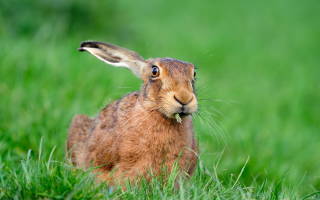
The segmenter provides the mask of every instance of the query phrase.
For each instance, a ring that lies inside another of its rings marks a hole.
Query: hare
[[[140,91],[133,92],[108,105],[93,119],[85,115],[76,115],[73,119],[69,129],[67,147],[72,163],[76,166],[84,169],[94,166],[98,180],[109,182],[109,184],[122,184],[126,181],[134,182],[143,178],[149,181],[152,177],[170,173],[174,166],[178,166],[179,174],[191,176],[197,163],[198,148],[193,131],[192,114],[197,111],[197,100],[194,87],[195,77],[195,68],[193,64],[171,58],[157,58],[145,60],[135,52],[112,44],[92,41],[82,42],[79,51],[87,51],[99,59],[113,66],[129,68],[133,73],[143,81]]]

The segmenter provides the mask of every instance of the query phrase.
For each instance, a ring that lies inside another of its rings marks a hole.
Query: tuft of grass
[[[31,155],[31,151],[29,151],[27,157],[24,159],[13,168],[11,168],[3,164],[0,171],[1,172],[0,187],[0,198],[7,199],[105,199],[109,192],[105,186],[95,183],[93,175],[88,172],[83,172],[82,170],[78,170],[63,162],[57,161],[50,159],[36,159]]]
[[[0,198],[3,199],[110,199],[193,199],[214,199],[229,200],[233,199],[237,200],[241,199],[245,200],[250,199],[270,199],[274,200],[281,199],[288,199],[293,200],[298,198],[293,191],[283,187],[283,182],[273,183],[266,182],[259,184],[254,182],[249,186],[242,185],[238,181],[243,171],[241,171],[236,179],[231,178],[225,181],[220,180],[216,175],[218,173],[211,173],[206,169],[201,161],[197,167],[195,175],[188,180],[183,178],[178,180],[179,186],[176,187],[177,174],[174,170],[166,183],[156,177],[149,182],[143,181],[138,185],[126,185],[126,190],[116,186],[109,187],[104,183],[97,183],[91,170],[85,171],[72,167],[66,162],[56,161],[52,150],[48,157],[40,154],[36,155],[30,150],[25,158],[15,165],[15,167],[9,167],[1,161],[0,176]]]

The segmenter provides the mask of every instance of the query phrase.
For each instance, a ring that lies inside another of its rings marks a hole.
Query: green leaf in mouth
[[[179,113],[177,113],[175,114],[175,118],[179,124],[180,122],[181,124],[182,120],[180,116]]]

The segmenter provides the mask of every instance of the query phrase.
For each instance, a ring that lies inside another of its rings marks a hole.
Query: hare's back
[[[108,105],[100,112],[99,117],[100,124],[100,128],[105,130],[112,129],[116,128],[125,122],[131,116],[134,109],[138,100],[139,94],[139,92],[133,92],[124,96],[120,99]]]

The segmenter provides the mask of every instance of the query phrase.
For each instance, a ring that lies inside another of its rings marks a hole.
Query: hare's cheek
[[[156,102],[158,107],[163,108],[159,111],[161,112],[167,116],[170,117],[176,112],[177,108],[178,105],[174,105],[177,104],[174,102],[172,97],[174,93],[169,91],[166,91],[159,96],[159,100],[160,101]]]
[[[153,98],[153,99],[157,99],[157,98],[159,95],[161,91],[162,85],[162,84],[161,80],[157,79],[158,80],[154,80],[150,79],[147,86],[147,90],[144,92],[149,96]]]
[[[155,101],[159,95],[159,93],[161,89],[161,82],[157,80],[154,80],[150,79],[143,87],[142,92],[144,99],[146,99],[150,100]]]
[[[181,111],[181,105],[174,100],[174,98],[170,97],[172,98],[167,98],[166,103],[166,108],[168,109],[166,109],[168,113],[168,115],[172,116],[176,113],[182,112]]]

